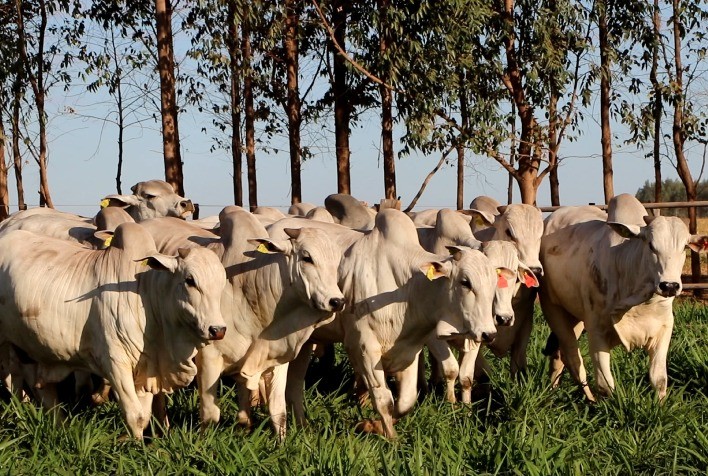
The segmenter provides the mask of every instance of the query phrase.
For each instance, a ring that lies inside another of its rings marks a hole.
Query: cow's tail
[[[554,354],[558,351],[560,346],[558,336],[554,333],[552,331],[547,339],[546,345],[542,352],[546,356],[550,356]]]

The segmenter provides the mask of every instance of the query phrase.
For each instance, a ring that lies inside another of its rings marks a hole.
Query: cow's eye
[[[463,278],[460,282],[462,286],[463,286],[471,290],[472,289],[472,285],[470,280],[466,278]]]
[[[152,194],[146,193],[144,193],[142,194],[143,198],[144,198],[148,200],[152,199],[156,197],[157,196]]]
[[[196,282],[193,277],[190,276],[185,279],[185,283],[190,287],[196,287]]]
[[[311,256],[309,254],[305,253],[302,257],[302,260],[307,263],[313,264],[313,260]]]

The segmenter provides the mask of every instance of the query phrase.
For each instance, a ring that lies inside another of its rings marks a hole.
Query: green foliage
[[[566,374],[557,390],[548,388],[545,358],[540,354],[549,330],[538,313],[530,345],[528,374],[517,382],[508,376],[508,362],[487,355],[493,369],[488,391],[481,385],[472,406],[446,404],[440,397],[429,395],[397,424],[398,441],[389,441],[377,436],[354,434],[355,423],[374,414],[371,408],[358,408],[348,394],[345,383],[332,393],[324,391],[326,381],[307,391],[309,425],[299,430],[292,425],[284,443],[277,444],[264,411],[256,412],[258,423],[250,434],[236,426],[236,394],[228,383],[222,383],[222,422],[218,427],[199,431],[196,391],[188,388],[171,396],[169,405],[172,427],[166,436],[144,443],[120,439],[126,430],[116,404],[75,412],[62,426],[34,405],[12,402],[0,404],[0,474],[367,474],[508,474],[531,475],[566,474],[620,475],[629,474],[706,474],[708,437],[708,365],[705,357],[708,338],[708,309],[700,303],[689,301],[676,305],[676,323],[669,358],[669,394],[660,404],[649,382],[647,358],[641,350],[629,353],[620,348],[613,350],[612,363],[617,385],[616,395],[592,405],[583,400],[582,393]],[[351,370],[341,361],[336,379],[341,382]],[[586,341],[581,337],[581,349],[588,364]]]
[[[682,202],[687,200],[685,187],[679,179],[664,179],[661,185],[661,202]],[[653,203],[655,200],[655,182],[646,181],[643,186],[639,188],[635,195],[637,199],[644,203]],[[708,200],[708,183],[704,182],[697,182],[697,200],[701,201]],[[662,210],[662,215],[673,216],[687,217],[688,213],[686,209],[677,208],[675,209],[668,209]],[[699,218],[708,216],[708,210],[704,207],[697,208]]]

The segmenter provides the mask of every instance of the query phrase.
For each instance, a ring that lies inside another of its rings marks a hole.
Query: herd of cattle
[[[650,381],[662,399],[667,393],[666,359],[673,326],[672,300],[682,292],[681,273],[687,248],[702,252],[708,248],[708,237],[691,235],[680,218],[653,216],[631,195],[619,195],[610,202],[607,213],[591,206],[562,208],[544,219],[536,207],[519,204],[503,206],[488,197],[477,197],[465,211],[439,210],[407,214],[394,209],[373,209],[347,195],[330,195],[323,206],[293,205],[287,215],[266,206],[253,212],[227,205],[216,218],[185,220],[195,207],[163,181],[155,180],[135,184],[132,195],[109,195],[102,200],[99,214],[89,219],[43,207],[18,212],[0,224],[0,377],[9,390],[21,398],[36,398],[45,408],[58,410],[57,383],[73,373],[80,391],[90,392],[91,374],[101,377],[116,398],[132,435],[140,439],[152,415],[166,425],[165,394],[197,380],[202,425],[219,422],[218,383],[222,374],[237,377],[240,424],[249,425],[254,398],[263,395],[278,436],[285,436],[287,407],[298,422],[305,422],[304,377],[315,347],[343,342],[361,390],[366,390],[380,419],[362,422],[361,428],[395,438],[394,421],[409,412],[417,399],[421,350],[427,346],[446,382],[446,399],[453,401],[458,380],[463,402],[469,402],[474,377],[489,370],[478,350],[485,344],[496,356],[510,355],[512,374],[524,370],[536,296],[553,333],[548,340],[551,384],[556,386],[564,366],[593,401],[578,344],[579,335],[586,330],[598,393],[607,395],[615,388],[610,368],[610,349],[621,344],[628,350],[639,346],[648,352]],[[398,380],[396,399],[387,384],[387,375]]]

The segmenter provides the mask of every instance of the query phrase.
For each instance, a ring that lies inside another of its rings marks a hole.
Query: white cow
[[[374,225],[374,220],[376,215],[376,211],[369,207],[367,205],[348,194],[331,194],[325,198],[324,204],[326,209],[330,212],[335,222],[353,229],[362,230],[370,230]]]
[[[101,202],[101,208],[113,206],[122,207],[138,222],[152,218],[168,216],[180,218],[185,218],[195,211],[193,203],[177,194],[170,184],[162,180],[150,180],[148,181],[140,182],[131,187],[132,195],[121,195],[115,194],[107,195]]]
[[[498,335],[504,331],[503,327],[514,324],[514,311],[512,301],[522,282],[527,286],[539,286],[535,276],[527,266],[519,260],[517,248],[514,243],[508,241],[494,240],[481,243],[474,237],[468,223],[460,213],[447,209],[442,209],[435,215],[435,228],[417,227],[420,243],[426,250],[436,253],[442,253],[448,246],[465,245],[480,250],[485,254],[497,271],[498,279],[493,308]],[[432,339],[427,344],[432,355],[440,362],[446,382],[446,400],[455,403],[454,386],[459,374],[462,390],[462,400],[466,403],[470,402],[475,365],[480,345],[469,340],[457,339],[451,343],[462,352],[459,365],[446,343]],[[485,344],[494,349],[496,341]]]
[[[475,237],[482,241],[499,240],[511,241],[516,245],[520,261],[528,267],[536,277],[543,276],[544,269],[539,258],[539,253],[543,231],[543,219],[540,210],[534,206],[523,204],[513,204],[499,207],[495,210],[489,207],[496,202],[488,197],[478,197],[470,205],[479,206],[482,210],[468,210],[473,216],[472,225]],[[508,327],[500,328],[494,343],[488,347],[497,355],[501,356],[510,353],[511,374],[515,375],[526,370],[527,366],[526,352],[532,329],[534,306],[536,295],[536,286],[523,286],[519,287],[513,301],[514,315],[514,323]],[[530,277],[530,283],[536,279]]]
[[[666,358],[673,326],[672,301],[682,291],[681,276],[686,246],[695,251],[704,251],[708,245],[708,237],[689,234],[687,227],[678,217],[643,217],[644,227],[634,223],[642,216],[636,203],[626,210],[614,199],[610,204],[613,217],[625,217],[630,223],[605,221],[595,207],[567,207],[560,209],[547,218],[541,250],[541,256],[545,271],[540,295],[543,312],[557,340],[560,352],[551,352],[551,377],[553,385],[557,385],[563,366],[567,366],[573,378],[582,385],[587,398],[592,401],[594,397],[586,381],[586,373],[576,339],[586,329],[598,390],[605,395],[611,393],[615,386],[610,367],[610,349],[621,344],[628,350],[639,347],[648,351],[650,365],[649,377],[660,399],[665,397],[667,388]],[[629,200],[625,196],[618,200],[625,203]]]
[[[284,230],[285,239],[270,239],[265,229],[256,216],[244,210],[232,209],[220,215],[220,238],[209,237],[206,231],[182,222],[165,218],[142,223],[155,238],[160,249],[166,252],[180,246],[206,246],[218,255],[227,271],[228,282],[221,300],[221,310],[231,330],[224,340],[201,349],[197,357],[201,420],[205,424],[217,422],[221,415],[216,399],[217,382],[221,374],[234,375],[250,390],[256,390],[262,373],[267,377],[269,410],[276,430],[283,437],[286,428],[284,388],[288,362],[293,359],[315,328],[328,320],[344,306],[343,296],[337,285],[337,268],[342,253],[323,231],[309,227]],[[250,426],[249,393],[241,391],[239,395],[240,422]]]
[[[492,340],[496,332],[492,315],[492,304],[497,277],[495,270],[481,252],[464,247],[452,247],[452,256],[442,256],[427,252],[419,244],[415,227],[405,214],[391,208],[377,213],[374,229],[353,242],[346,251],[339,268],[340,280],[346,301],[345,308],[332,323],[316,330],[317,338],[343,342],[356,373],[362,377],[369,391],[376,410],[381,416],[382,422],[365,422],[361,429],[379,431],[391,438],[395,437],[394,420],[410,411],[416,399],[418,355],[431,334],[444,339],[467,335],[475,341]],[[399,398],[395,403],[386,383],[385,374],[394,374],[400,383]]]
[[[77,369],[90,371],[107,379],[115,392],[128,426],[134,437],[139,438],[150,419],[152,395],[189,384],[197,372],[193,360],[197,350],[209,340],[223,338],[226,328],[219,307],[219,300],[226,281],[223,267],[212,253],[205,250],[180,250],[177,257],[158,254],[150,235],[136,223],[124,223],[117,228],[110,247],[105,250],[90,250],[65,240],[60,240],[20,230],[0,234],[0,344],[11,344],[37,364],[34,384],[44,405],[51,408],[56,406],[55,384]]]
[[[134,221],[124,210],[114,207],[105,208],[99,211],[93,219],[44,207],[38,207],[14,213],[0,224],[0,234],[11,230],[24,230],[50,237],[81,243],[94,249],[101,248],[104,240],[100,239],[95,236],[96,231],[114,231],[119,224]]]

